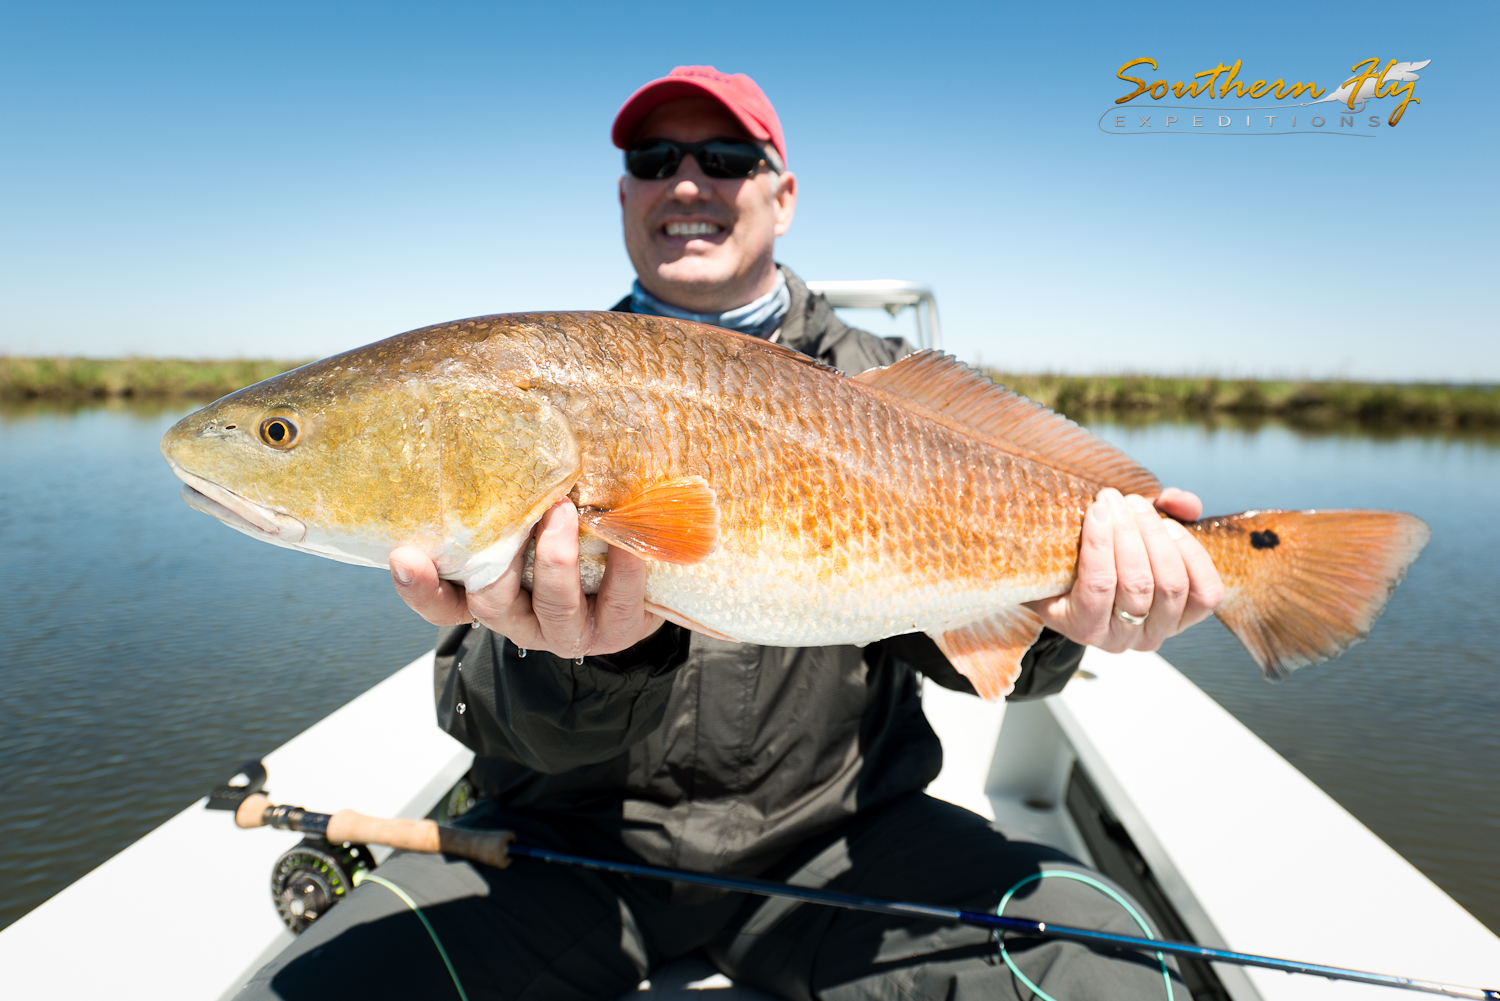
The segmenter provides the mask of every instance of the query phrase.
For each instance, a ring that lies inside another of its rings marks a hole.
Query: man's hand
[[[1116,653],[1131,649],[1155,651],[1163,641],[1207,617],[1223,601],[1223,584],[1208,555],[1194,536],[1175,521],[1160,518],[1156,509],[1185,521],[1200,518],[1203,504],[1195,495],[1171,487],[1161,493],[1154,506],[1139,495],[1123,496],[1114,488],[1103,489],[1087,512],[1083,526],[1077,580],[1068,594],[1029,603],[1049,627],[1072,640]],[[1118,611],[1147,618],[1135,626],[1119,618]]]
[[[428,622],[441,626],[477,622],[525,649],[543,650],[568,658],[611,653],[628,648],[656,631],[665,620],[644,608],[645,565],[639,556],[611,547],[598,595],[584,596],[580,583],[577,510],[571,502],[563,499],[542,517],[534,532],[536,543],[532,592],[520,587],[526,549],[523,545],[510,566],[497,581],[479,592],[467,593],[461,585],[440,579],[431,560],[417,548],[403,547],[392,552],[390,560],[393,583],[402,599]]]

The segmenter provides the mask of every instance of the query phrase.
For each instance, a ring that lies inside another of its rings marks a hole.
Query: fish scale
[[[982,695],[1006,693],[1043,621],[1022,602],[1065,593],[1074,579],[1085,510],[1103,486],[1154,497],[1158,482],[1128,457],[1057,414],[1005,391],[950,357],[927,351],[850,379],[782,346],[683,321],[619,313],[561,313],[482,317],[407,332],[247,387],[177,422],[161,443],[190,504],[257,539],[347,562],[386,566],[392,549],[408,544],[425,550],[443,576],[476,588],[527,583],[523,562],[532,528],[550,506],[566,496],[580,507],[583,582],[596,590],[610,544],[645,558],[647,607],[711,637],[777,646],[866,643],[899,633],[925,630]],[[1206,519],[1190,525],[1224,577],[1227,598],[1218,612],[1271,678],[1336,654],[1363,638],[1430,533],[1418,519],[1397,512],[1262,512]]]
[[[606,445],[596,457],[587,451],[575,498],[582,506],[604,506],[654,480],[701,474],[720,494],[720,546],[705,561],[689,567],[653,564],[648,574],[647,599],[735,637],[784,646],[871,641],[896,621],[909,630],[942,628],[998,607],[1066,589],[1084,508],[1097,488],[934,424],[913,420],[907,412],[820,368],[746,363],[741,344],[710,341],[700,357],[679,356],[675,372],[650,342],[632,359],[633,340],[613,343],[607,358],[573,356],[546,375],[569,401],[575,428],[602,423],[601,415],[630,413],[633,407],[661,415],[658,433],[638,436],[632,455],[622,456]],[[1052,511],[1072,513],[1043,525],[1025,517],[1027,505],[1016,501],[1050,494]],[[824,615],[812,623],[792,614],[818,589]],[[652,374],[647,385],[622,393],[619,378],[642,369]],[[741,611],[729,620],[719,614],[719,594],[735,591]],[[747,453],[766,459],[763,468],[735,460]],[[1006,533],[1018,521],[1031,531]]]

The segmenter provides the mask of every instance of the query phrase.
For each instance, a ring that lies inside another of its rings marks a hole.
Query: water
[[[0,415],[0,732],[0,924],[8,924],[223,781],[237,763],[263,755],[431,647],[435,633],[395,597],[385,571],[347,566],[257,543],[186,507],[156,443],[180,413],[91,410],[72,414],[32,411]]]
[[[1425,519],[1433,529],[1432,540],[1366,641],[1331,663],[1302,670],[1279,685],[1265,684],[1244,648],[1217,622],[1204,623],[1165,644],[1165,657],[1487,925],[1500,933],[1500,567],[1500,448],[1495,443],[1422,437],[1309,436],[1269,426],[1252,432],[1155,423],[1141,428],[1101,427],[1097,429],[1170,483],[1198,492],[1209,514],[1267,507],[1301,508],[1378,507],[1409,511]]]
[[[178,413],[99,409],[70,413],[24,410],[0,414],[0,608],[0,927],[12,921],[200,796],[240,761],[265,753],[430,647],[433,632],[394,598],[385,574],[279,550],[241,536],[183,505],[155,443]],[[1251,660],[1221,626],[1207,622],[1168,644],[1168,658],[1493,929],[1500,930],[1500,657],[1493,644],[1500,622],[1500,526],[1493,498],[1500,493],[1500,448],[1493,443],[1429,438],[1307,437],[1273,426],[1250,431],[1155,424],[1098,428],[1171,482],[1200,492],[1212,514],[1257,507],[1374,506],[1412,510],[1433,524],[1434,539],[1367,642],[1332,664],[1305,670],[1278,687],[1261,682]]]

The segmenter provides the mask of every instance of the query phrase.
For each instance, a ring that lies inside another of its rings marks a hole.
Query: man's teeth
[[[679,236],[686,237],[712,235],[720,232],[723,228],[717,224],[706,222],[668,222],[665,228],[666,234],[670,236]]]

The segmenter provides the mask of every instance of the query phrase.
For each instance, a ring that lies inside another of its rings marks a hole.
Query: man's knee
[[[986,929],[933,922],[888,923],[877,915],[840,915],[830,926],[812,965],[807,994],[828,1001],[858,1001],[895,996],[1028,1001],[1040,995],[1068,1001],[1103,998],[1119,1001],[1190,1001],[1174,965],[1143,953],[1092,949],[1081,944],[1043,937],[1007,936],[1003,943]],[[1072,861],[1039,860],[1033,872],[999,891],[998,900],[987,892],[972,906],[994,912],[1002,907],[1006,916],[1138,936],[1158,935],[1138,904],[1107,879]]]
[[[470,999],[556,998],[565,1001],[611,998],[637,985],[647,960],[632,917],[609,883],[597,874],[522,860],[503,871],[436,855],[400,854],[374,871],[383,883],[369,879],[257,974],[240,996],[248,1001],[352,997],[367,999],[459,996],[459,986]]]
[[[443,960],[417,913],[397,892],[375,881],[367,881],[315,922],[271,962],[257,972],[238,997],[246,999],[275,998],[279,999],[322,998],[359,995],[373,997],[393,996],[402,987],[420,992],[430,985],[452,982]],[[447,860],[442,856],[412,854],[395,856],[375,871],[382,879],[398,887],[416,903],[430,923],[448,924],[447,911],[464,909],[467,901],[487,893],[486,881],[468,862]]]
[[[1085,989],[1056,997],[1163,998],[1165,994],[1161,965],[1126,954],[1098,954],[1075,944],[1052,941],[1018,941],[1008,949],[1010,964],[987,929],[766,900],[757,904],[715,948],[716,960],[749,981],[791,997],[855,998],[897,996],[928,997],[1031,997],[1020,975]],[[1003,900],[1007,916],[1137,935],[1144,933],[1131,914],[1142,909],[1111,881],[1052,847],[1005,838],[982,817],[927,797],[913,797],[851,828],[786,874],[795,882],[890,899],[911,900],[993,913]],[[1110,984],[1110,991],[1089,993],[1098,983]]]
[[[1081,944],[1040,937],[1009,936],[995,947],[1004,969],[1000,971],[1016,986],[1034,994],[1039,990],[1058,998],[1103,997],[1129,999],[1189,998],[1188,992],[1177,975],[1176,962],[1137,952],[1092,949]],[[1009,890],[997,907],[1005,916],[1096,930],[1135,937],[1161,937],[1140,903],[1106,877],[1077,863],[1044,862],[1034,874]]]

